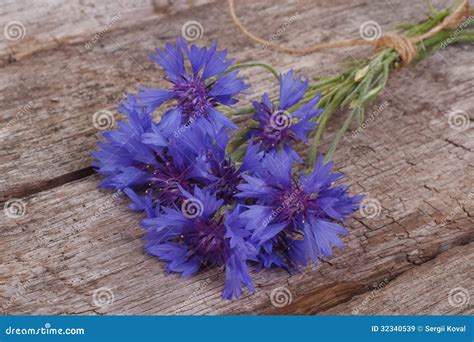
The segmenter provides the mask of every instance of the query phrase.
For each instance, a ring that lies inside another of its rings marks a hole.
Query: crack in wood
[[[21,186],[17,188],[12,189],[7,192],[0,193],[0,206],[2,206],[8,199],[13,198],[23,198],[31,196],[35,194],[61,186],[90,176],[96,173],[92,167],[87,167],[71,172],[70,172],[54,178],[37,183],[39,184],[30,185],[26,184]]]

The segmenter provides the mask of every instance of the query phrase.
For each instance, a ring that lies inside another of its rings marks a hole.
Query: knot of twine
[[[371,45],[377,50],[385,48],[391,48],[397,51],[400,56],[402,62],[401,66],[405,66],[411,63],[416,56],[417,52],[417,44],[428,38],[433,36],[443,30],[458,28],[469,16],[469,4],[468,0],[461,0],[460,4],[440,23],[425,33],[414,37],[408,37],[396,34],[385,35],[378,39],[373,41],[358,39],[345,40],[327,43],[321,43],[305,48],[295,48],[287,47],[268,41],[256,36],[248,30],[240,21],[236,15],[235,10],[234,0],[229,0],[229,6],[230,14],[235,25],[247,36],[254,41],[263,45],[286,53],[303,55],[327,49],[349,47],[365,45]]]
[[[373,42],[373,44],[376,50],[379,50],[385,48],[392,48],[397,51],[400,56],[402,62],[402,66],[410,64],[412,60],[416,57],[417,52],[416,48],[416,44],[410,38],[400,35],[385,35],[378,39]]]

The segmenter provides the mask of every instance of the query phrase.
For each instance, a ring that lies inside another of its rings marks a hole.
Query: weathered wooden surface
[[[163,264],[145,254],[138,224],[141,216],[126,209],[126,200],[109,192],[97,189],[99,178],[89,166],[99,132],[92,124],[92,113],[102,109],[113,110],[115,102],[138,85],[161,85],[161,73],[144,54],[180,34],[182,25],[189,20],[198,20],[204,27],[203,44],[215,38],[240,62],[262,60],[283,71],[293,68],[307,76],[330,74],[341,69],[344,61],[363,57],[370,53],[367,49],[336,50],[302,57],[295,57],[267,50],[250,42],[231,25],[225,3],[187,2],[173,4],[145,2],[131,8],[121,4],[72,2],[69,6],[47,1],[41,16],[25,3],[11,1],[1,7],[0,24],[16,19],[25,23],[25,39],[14,42],[0,40],[0,100],[2,104],[0,125],[0,202],[20,197],[26,205],[26,214],[18,219],[0,215],[0,307],[5,314],[109,313],[114,314],[216,314],[279,313],[318,314],[322,313],[473,314],[472,299],[457,307],[448,301],[450,290],[460,287],[474,297],[472,264],[474,229],[474,126],[463,131],[449,127],[447,116],[453,109],[473,113],[473,57],[472,46],[450,47],[440,51],[416,67],[395,73],[378,103],[386,107],[362,133],[343,141],[335,157],[336,164],[356,190],[381,203],[381,214],[371,219],[358,215],[347,224],[352,233],[344,239],[348,247],[334,257],[293,276],[281,271],[267,271],[254,275],[258,293],[232,302],[220,300],[224,277],[220,270],[208,271],[188,280],[163,273]],[[423,4],[410,1],[367,2],[338,0],[317,2],[241,2],[237,9],[244,23],[264,37],[270,37],[292,16],[298,16],[282,35],[280,41],[296,46],[314,42],[357,36],[360,24],[375,19],[388,32],[396,22],[421,20],[424,12]],[[242,72],[253,84],[252,97],[259,97],[264,89],[277,90],[273,77],[261,69]],[[283,286],[291,293],[291,303],[282,307],[272,304],[271,294]],[[108,296],[110,305],[98,306],[93,302],[94,290],[108,288]],[[84,45],[118,13],[123,13],[88,50]],[[329,141],[338,124],[337,120],[331,124],[325,142]],[[61,21],[62,13],[69,14],[68,21]]]
[[[349,315],[353,314],[366,315],[391,315],[400,313],[414,315],[472,314],[473,305],[468,303],[468,295],[474,281],[472,270],[474,263],[474,246],[470,244],[465,246],[456,247],[421,265],[409,270],[391,281],[385,279],[378,283],[374,283],[371,291],[355,297],[348,302],[334,307],[322,313],[330,315]]]

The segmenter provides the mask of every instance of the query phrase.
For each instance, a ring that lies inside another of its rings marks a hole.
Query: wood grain
[[[454,248],[441,254],[436,258],[404,273],[391,281],[387,279],[379,283],[374,283],[371,291],[355,297],[347,302],[322,313],[330,315],[348,315],[352,314],[365,315],[421,315],[472,315],[474,308],[471,298],[473,290],[474,279],[472,270],[474,257],[474,246],[471,242],[469,245]]]
[[[283,55],[252,44],[231,25],[225,3],[183,2],[172,6],[148,3],[128,11],[89,50],[84,46],[120,7],[102,4],[93,10],[84,7],[92,4],[58,5],[52,1],[43,19],[25,8],[25,3],[9,2],[0,18],[0,24],[21,13],[31,39],[38,41],[37,46],[26,39],[13,43],[1,41],[0,116],[0,202],[20,197],[26,205],[26,214],[18,219],[0,215],[0,307],[5,314],[349,314],[359,307],[359,314],[473,314],[472,304],[454,308],[447,301],[449,290],[461,286],[473,297],[472,245],[474,237],[474,126],[462,131],[449,127],[448,116],[454,109],[474,114],[472,85],[474,74],[472,45],[445,48],[414,68],[408,68],[394,74],[378,103],[387,105],[362,132],[344,140],[335,156],[336,167],[346,175],[355,192],[367,192],[367,197],[380,203],[381,211],[374,219],[358,215],[346,224],[352,233],[345,239],[346,249],[297,275],[275,270],[254,274],[257,292],[232,302],[220,299],[224,278],[221,270],[210,270],[190,279],[164,274],[163,264],[144,253],[139,214],[128,211],[125,198],[97,188],[99,178],[90,167],[91,155],[100,132],[92,124],[92,113],[103,109],[114,111],[114,102],[139,85],[163,85],[161,72],[144,56],[147,52],[180,34],[182,25],[189,20],[198,20],[204,27],[203,44],[215,39],[239,62],[262,60],[283,71],[293,68],[307,77],[331,74],[343,68],[343,62],[367,56],[368,49],[338,50],[300,57]],[[264,37],[270,37],[290,17],[298,12],[298,18],[280,38],[285,44],[299,46],[315,41],[355,37],[362,22],[375,19],[387,32],[397,22],[423,19],[423,4],[407,1],[371,2],[341,0],[317,2],[243,2],[237,9],[243,22]],[[258,98],[267,88],[275,95],[276,85],[270,74],[258,69],[242,72],[253,85],[251,98]],[[291,293],[291,302],[281,308],[271,303],[272,293],[283,287]],[[109,288],[110,305],[98,306],[93,302],[94,290]],[[90,20],[79,15],[84,11],[104,16],[97,26],[89,26]],[[329,141],[343,118],[338,116],[329,128],[324,143]],[[73,16],[68,24],[59,20],[61,12]],[[372,297],[373,289],[383,282],[387,284]],[[41,20],[45,20],[53,27],[41,29]]]

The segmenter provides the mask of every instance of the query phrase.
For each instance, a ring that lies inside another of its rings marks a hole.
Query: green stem
[[[230,111],[229,114],[233,116],[243,115],[246,114],[250,114],[254,112],[256,110],[253,107],[249,106],[250,107],[245,107],[238,109],[234,111]]]
[[[274,77],[279,81],[279,77],[277,72],[274,68],[267,64],[259,62],[254,62],[256,63],[243,63],[232,66],[228,69],[227,73],[240,69],[250,68],[255,67],[261,67],[271,72]]]

